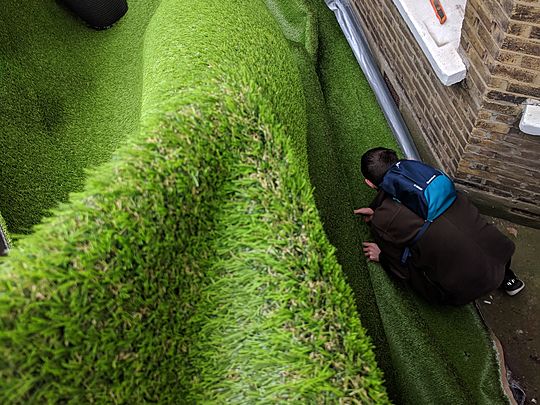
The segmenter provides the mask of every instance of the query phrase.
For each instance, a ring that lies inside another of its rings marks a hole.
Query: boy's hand
[[[373,209],[369,208],[362,208],[354,210],[354,214],[359,214],[364,216],[364,218],[363,218],[365,222],[370,222],[372,219],[374,213]]]
[[[368,261],[379,262],[379,258],[381,251],[377,244],[376,243],[368,242],[363,242],[363,248],[364,254],[368,260]]]

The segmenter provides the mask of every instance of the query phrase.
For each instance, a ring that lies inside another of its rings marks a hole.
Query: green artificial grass
[[[141,132],[114,154],[110,162],[92,170],[83,192],[74,195],[30,235],[20,239],[9,257],[0,261],[0,396],[2,403],[145,403],[149,402],[172,403],[389,403],[370,344],[358,319],[352,294],[323,231],[306,173],[307,159],[305,100],[296,61],[263,2],[244,0],[218,2],[163,0],[146,28],[142,58]]]
[[[18,245],[0,265],[0,397],[3,403],[64,402],[196,402],[388,402],[370,345],[356,317],[349,287],[344,284],[336,256],[354,291],[356,305],[373,341],[392,398],[398,403],[505,403],[490,339],[472,307],[443,309],[427,306],[378,267],[364,262],[360,246],[369,236],[364,225],[351,214],[353,209],[367,204],[372,195],[363,187],[358,160],[365,150],[378,145],[396,147],[384,119],[332,15],[319,0],[264,0],[275,21],[258,1],[230,0],[225,2],[131,1],[129,14],[111,30],[95,33],[52,2],[31,1],[22,4],[9,0],[0,16],[0,117],[3,129],[0,139],[0,209],[15,235],[26,232],[72,191],[85,189]],[[333,250],[323,235],[304,174],[308,173],[315,190],[314,198]],[[113,160],[94,171],[85,184],[85,169]]]
[[[329,240],[337,249],[337,256],[354,291],[362,322],[375,343],[377,360],[385,373],[386,383],[390,396],[397,403],[410,404],[427,403],[478,404],[507,403],[501,386],[498,365],[492,342],[474,307],[452,308],[431,307],[410,292],[407,287],[389,278],[378,265],[365,263],[360,244],[370,238],[367,227],[352,214],[354,208],[368,205],[374,194],[364,185],[360,170],[360,158],[363,152],[375,146],[397,147],[383,116],[332,13],[324,7],[324,2],[316,0],[280,1],[266,0],[296,53],[304,81],[307,104],[309,132],[308,141],[309,170],[317,204]],[[306,38],[307,31],[317,38]],[[294,19],[282,17],[292,15]],[[304,19],[297,17],[303,13]]]
[[[67,201],[68,193],[83,188],[86,169],[109,160],[114,150],[138,131],[141,100],[142,65],[141,48],[146,26],[159,0],[134,0],[129,2],[130,12],[111,30],[97,32],[84,26],[80,21],[53,1],[32,0],[23,2],[8,0],[3,2],[0,17],[0,141],[0,211],[14,234],[25,233],[61,201]]]

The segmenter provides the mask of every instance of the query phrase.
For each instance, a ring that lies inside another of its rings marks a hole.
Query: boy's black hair
[[[365,178],[371,181],[374,185],[379,186],[382,181],[384,176],[389,168],[399,160],[397,155],[394,150],[382,147],[378,147],[369,150],[362,155],[361,162],[361,171]]]

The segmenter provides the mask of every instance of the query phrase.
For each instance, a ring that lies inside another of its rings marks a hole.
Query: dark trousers
[[[506,282],[516,277],[515,273],[511,270],[511,260],[509,260],[505,268],[505,273],[503,281],[501,284],[501,287],[505,285]]]

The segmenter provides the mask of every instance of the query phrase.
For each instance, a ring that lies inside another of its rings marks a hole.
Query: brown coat
[[[380,261],[383,268],[400,278],[408,281],[412,288],[431,302],[459,305],[465,304],[499,287],[503,280],[506,264],[510,259],[515,249],[514,243],[506,237],[494,226],[489,224],[480,216],[478,211],[463,194],[458,192],[458,197],[449,209],[432,223],[424,235],[411,249],[411,255],[406,266],[402,266],[400,261],[403,250],[414,237],[424,221],[418,216],[407,208],[380,191],[371,205],[374,210],[374,215],[370,223],[373,236],[381,251]]]

